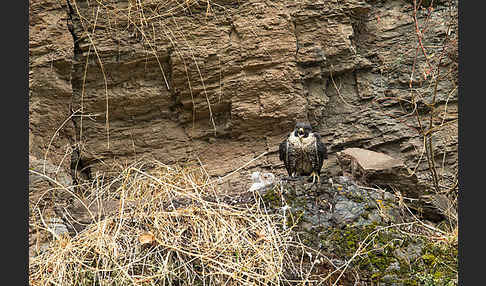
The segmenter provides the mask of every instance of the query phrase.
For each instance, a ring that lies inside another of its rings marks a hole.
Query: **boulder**
[[[412,198],[417,198],[425,194],[426,186],[420,184],[416,175],[411,173],[402,160],[394,158],[386,154],[372,151],[360,148],[349,148],[337,153],[337,158],[343,174],[349,174],[357,181],[366,185],[383,187],[389,190],[393,191],[397,190],[406,196]]]
[[[343,174],[351,176],[356,181],[363,185],[371,187],[377,187],[392,193],[398,193],[405,198],[404,202],[412,209],[416,211],[425,218],[435,222],[445,219],[444,212],[429,200],[424,199],[431,197],[431,191],[429,187],[421,182],[417,177],[416,174],[411,172],[406,166],[402,160],[394,158],[386,154],[359,148],[348,148],[340,152],[337,152],[337,158]]]

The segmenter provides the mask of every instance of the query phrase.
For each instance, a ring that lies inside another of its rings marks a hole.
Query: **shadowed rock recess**
[[[445,219],[436,208],[419,200],[434,189],[457,185],[458,152],[457,29],[457,1],[426,1],[414,11],[413,1],[395,0],[263,1],[259,0],[173,1],[123,1],[29,0],[29,166],[31,170],[29,185],[30,202],[55,217],[53,202],[64,199],[44,190],[57,189],[82,194],[93,179],[108,180],[134,161],[150,159],[169,165],[202,165],[213,179],[226,177],[220,188],[231,193],[246,192],[252,185],[252,172],[268,172],[275,175],[275,184],[261,194],[281,212],[283,193],[287,195],[289,209],[312,245],[336,256],[335,268],[351,258],[362,240],[381,225],[408,223],[414,215],[435,222]],[[350,268],[367,270],[369,281],[405,281],[405,271],[421,274],[437,252],[423,241],[398,238],[403,229],[391,228],[386,237],[376,237],[374,250],[354,261]],[[293,128],[296,121],[308,121],[326,144],[329,156],[324,162],[320,184],[308,192],[303,181],[280,182],[286,171],[278,156],[278,145]],[[351,148],[374,151],[393,159],[400,171],[384,178],[380,170],[367,173],[366,160],[352,168],[345,163],[357,154],[344,152]],[[402,195],[414,202],[404,208]],[[418,40],[414,16],[422,31]],[[445,273],[444,269],[436,268],[433,273]],[[346,279],[353,279],[347,270]]]

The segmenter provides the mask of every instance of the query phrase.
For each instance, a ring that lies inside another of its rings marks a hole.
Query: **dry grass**
[[[219,201],[212,184],[202,168],[189,168],[171,167],[158,163],[151,173],[142,171],[143,165],[139,163],[123,170],[117,178],[110,182],[94,184],[89,200],[94,204],[119,195],[119,210],[101,220],[93,213],[94,222],[76,235],[59,237],[51,242],[48,249],[29,260],[30,285],[225,285],[290,285],[289,276],[295,277],[293,282],[304,282],[309,276],[302,264],[303,258],[295,264],[290,252],[292,248],[311,250],[291,237],[291,229],[283,227],[282,215],[269,215],[257,195],[253,204],[236,206]],[[44,232],[48,231],[44,223],[40,222],[30,227]]]

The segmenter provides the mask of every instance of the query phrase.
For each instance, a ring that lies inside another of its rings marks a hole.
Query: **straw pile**
[[[257,193],[253,204],[236,206],[219,201],[217,191],[203,168],[170,167],[157,162],[151,172],[143,171],[143,164],[136,164],[122,171],[118,177],[108,183],[97,179],[87,199],[94,203],[99,203],[109,198],[119,198],[118,211],[101,219],[92,213],[94,222],[77,234],[59,236],[51,242],[48,249],[30,260],[30,285],[279,285],[292,284],[308,277],[302,264],[303,258],[297,259],[290,252],[291,248],[308,248],[293,240],[282,216],[277,214],[268,214]],[[48,232],[47,226],[40,223],[30,226]]]

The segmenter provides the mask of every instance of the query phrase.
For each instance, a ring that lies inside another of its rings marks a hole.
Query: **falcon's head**
[[[294,136],[301,138],[307,138],[312,131],[312,128],[310,124],[301,122],[297,122],[294,129]]]

